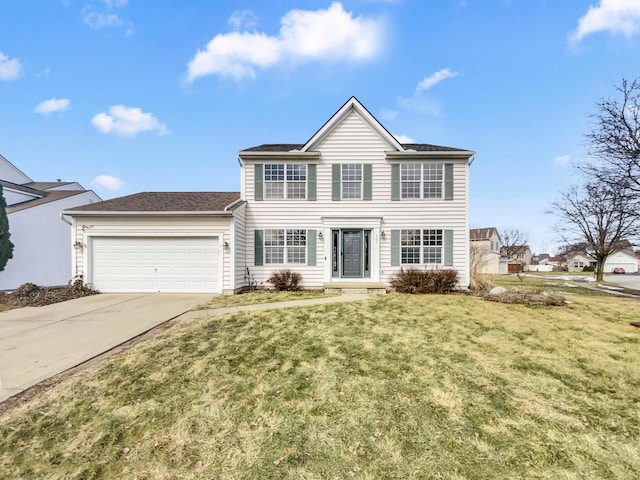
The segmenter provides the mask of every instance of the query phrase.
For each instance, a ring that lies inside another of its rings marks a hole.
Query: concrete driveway
[[[180,315],[211,298],[211,294],[171,294],[151,293],[147,294],[102,294],[42,307],[26,307],[0,313],[0,402],[52,376],[82,363],[154,327]]]
[[[617,274],[615,275],[605,275],[604,280],[608,282],[614,283],[622,287],[623,287],[640,291],[640,274]]]

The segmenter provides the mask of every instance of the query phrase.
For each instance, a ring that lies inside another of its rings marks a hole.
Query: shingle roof
[[[139,193],[73,208],[67,211],[72,212],[92,211],[100,212],[188,212],[223,211],[228,206],[240,198],[240,192],[142,192]]]
[[[496,227],[490,227],[486,228],[470,229],[470,241],[479,240],[486,240],[490,239],[493,233],[497,233]]]
[[[41,191],[33,187],[28,186],[28,184],[24,185],[18,184],[4,180],[0,180],[0,184],[4,187],[13,189],[19,191],[25,192],[25,193],[38,195],[42,196],[46,195],[46,192]]]
[[[63,186],[70,185],[77,182],[61,182],[63,181],[57,182],[32,182],[24,184],[24,186],[39,190],[46,190],[50,188]]]
[[[41,192],[46,194],[46,196],[15,204],[6,208],[7,213],[9,214],[13,213],[59,200],[65,198],[80,194],[87,193],[85,190],[61,190],[57,191]]]
[[[289,152],[295,150],[299,150],[303,148],[305,144],[265,144],[241,150],[244,152]],[[407,143],[401,144],[406,150],[425,151],[460,151],[461,149],[451,147],[426,144]]]

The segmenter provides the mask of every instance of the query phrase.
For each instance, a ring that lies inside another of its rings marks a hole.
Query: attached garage
[[[221,264],[220,260],[219,239],[214,237],[98,237],[91,238],[91,279],[93,287],[104,292],[219,292],[220,269]]]
[[[77,278],[82,278],[84,283],[102,292],[232,293],[242,288],[234,271],[243,263],[245,249],[244,242],[235,238],[236,225],[243,222],[245,203],[240,201],[238,192],[142,192],[64,211],[63,215],[71,217],[74,251],[72,267]]]

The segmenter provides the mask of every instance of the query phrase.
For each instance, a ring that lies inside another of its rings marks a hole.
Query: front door
[[[342,264],[343,268],[342,277],[362,278],[362,230],[344,230],[342,233],[342,248],[343,260]]]

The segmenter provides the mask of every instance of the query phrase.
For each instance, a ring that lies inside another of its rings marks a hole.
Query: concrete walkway
[[[260,311],[274,309],[365,300],[370,297],[365,294],[346,294],[338,296],[272,303],[197,310],[191,310],[211,299],[211,294],[152,294],[102,294],[42,307],[26,307],[0,313],[0,402],[44,380],[81,364],[114,348],[172,319],[186,320],[194,318],[214,316],[246,311]]]

